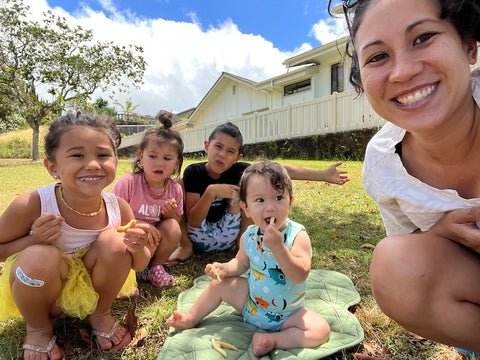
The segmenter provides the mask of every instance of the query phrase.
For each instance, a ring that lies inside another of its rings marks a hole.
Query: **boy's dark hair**
[[[55,152],[59,145],[63,134],[68,130],[75,126],[86,127],[91,127],[106,134],[109,138],[116,156],[117,149],[121,142],[121,136],[114,121],[109,117],[105,115],[95,114],[83,114],[79,112],[75,114],[71,113],[58,117],[50,123],[48,130],[44,137],[45,157],[51,161],[55,161]]]
[[[257,175],[269,178],[272,186],[283,193],[288,192],[290,201],[293,197],[293,191],[291,179],[284,167],[278,163],[267,161],[263,161],[249,166],[243,173],[239,184],[240,189],[239,194],[240,200],[246,203],[247,194],[246,190],[249,180],[252,175]]]
[[[241,133],[239,128],[234,124],[231,122],[227,122],[227,123],[220,125],[215,128],[214,129],[209,136],[208,141],[208,142],[212,141],[217,133],[223,133],[228,135],[232,137],[238,141],[239,145],[239,150],[240,154],[242,151],[243,141],[243,137]]]
[[[168,111],[162,110],[156,115],[156,119],[164,126],[156,126],[147,130],[144,135],[138,146],[138,150],[144,150],[150,140],[154,141],[158,144],[162,144],[169,143],[177,147],[177,154],[179,161],[179,167],[175,170],[174,175],[180,176],[183,162],[183,154],[184,146],[183,141],[179,132],[171,129],[172,125],[176,118],[174,114]],[[133,163],[133,173],[143,173],[143,166],[138,155],[137,156]]]

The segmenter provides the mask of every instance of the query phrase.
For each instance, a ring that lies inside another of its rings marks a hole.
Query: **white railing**
[[[332,133],[380,127],[386,122],[375,113],[364,96],[357,97],[354,91],[339,93],[335,93],[329,96],[316,99],[308,102],[290,105],[276,109],[228,120],[237,125],[243,134],[244,144],[250,144]],[[186,153],[204,150],[204,142],[215,127],[227,121],[226,120],[181,131]]]

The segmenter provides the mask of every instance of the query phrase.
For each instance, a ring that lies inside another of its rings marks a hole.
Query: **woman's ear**
[[[469,41],[467,44],[467,54],[469,61],[470,65],[474,65],[477,63],[478,55],[478,44],[476,40],[472,40],[474,41]]]

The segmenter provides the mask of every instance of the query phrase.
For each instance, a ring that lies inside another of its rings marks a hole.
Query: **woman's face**
[[[469,108],[466,104],[472,101],[470,86],[470,65],[476,62],[476,43],[465,44],[450,21],[441,19],[437,0],[376,0],[371,2],[363,17],[355,38],[355,48],[358,56],[362,87],[371,105],[380,116],[411,132],[431,131],[442,125],[453,124],[464,109]]]

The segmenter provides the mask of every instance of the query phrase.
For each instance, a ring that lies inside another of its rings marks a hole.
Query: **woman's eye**
[[[384,53],[380,53],[382,54],[377,54],[369,58],[366,63],[376,63],[388,57],[388,55]]]
[[[421,35],[415,40],[414,44],[422,44],[426,42],[431,39],[434,35],[433,33],[426,33]]]

